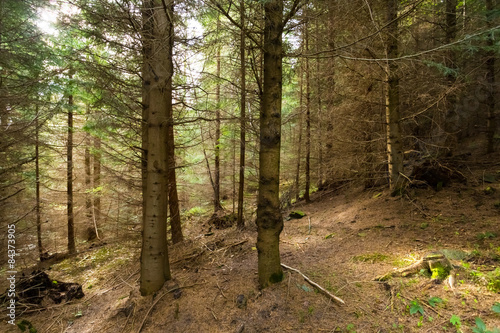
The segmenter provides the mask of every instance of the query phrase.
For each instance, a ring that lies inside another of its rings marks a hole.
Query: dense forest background
[[[264,42],[273,3],[281,3],[282,75],[278,80],[282,99],[278,125],[280,145],[277,164],[279,168],[279,209],[283,211],[300,202],[310,202],[313,193],[358,185],[365,189],[386,188],[396,197],[404,195],[412,187],[430,187],[438,191],[452,182],[466,180],[456,163],[473,154],[487,161],[496,156],[500,141],[498,114],[498,73],[500,6],[497,0],[351,0],[237,1],[215,0],[164,1],[146,0],[70,0],[64,1],[0,0],[0,209],[1,249],[7,249],[7,226],[15,224],[17,247],[23,265],[86,249],[91,245],[135,240],[140,248],[147,198],[148,167],[156,166],[148,156],[155,147],[165,152],[167,183],[160,190],[167,212],[168,245],[234,225],[241,229],[255,227],[262,170],[268,170],[262,156],[262,119],[266,105],[266,62],[270,54]],[[164,76],[171,86],[155,105],[168,111],[158,122],[160,134],[151,133],[155,120],[144,111],[155,96],[144,87]],[[166,72],[157,63],[172,63]],[[8,256],[1,256],[0,265],[7,264]]]

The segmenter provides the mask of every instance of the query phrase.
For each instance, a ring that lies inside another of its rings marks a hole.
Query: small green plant
[[[442,299],[438,297],[431,297],[428,301],[429,305],[432,307],[436,307],[436,305],[443,303],[443,299]]]
[[[475,333],[500,333],[500,329],[496,328],[495,328],[492,330],[488,330],[485,324],[481,318],[477,317],[475,319],[476,326],[472,328],[472,331]]]
[[[24,320],[23,318],[23,320],[17,323],[18,328],[23,332],[25,332],[27,329],[29,333],[37,333],[37,330],[33,327],[32,323],[27,320]]]
[[[461,329],[461,320],[459,316],[457,315],[452,315],[450,319],[450,323],[456,328],[457,332],[461,332],[460,327]]]
[[[353,328],[355,327],[354,324],[350,323],[352,324],[348,324],[346,327],[346,331],[349,333],[356,333],[355,329]]]
[[[484,240],[492,238],[495,238],[497,235],[495,233],[491,232],[482,232],[484,233],[480,233],[476,236],[478,240]]]
[[[499,314],[500,314],[500,303],[498,302],[496,302],[492,307],[492,309],[491,310],[496,313]]]
[[[418,313],[419,313],[422,315],[424,315],[424,311],[422,307],[417,300],[413,300],[410,304],[409,311],[411,316],[412,315]]]
[[[385,261],[388,257],[388,256],[383,254],[377,253],[370,253],[372,254],[367,254],[359,255],[355,256],[352,258],[354,262],[369,262],[373,263]]]

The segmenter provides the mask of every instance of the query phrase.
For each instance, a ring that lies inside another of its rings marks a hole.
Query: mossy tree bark
[[[260,120],[259,184],[257,215],[256,221],[258,234],[257,239],[258,261],[258,274],[260,287],[264,288],[274,283],[282,281],[283,273],[280,263],[279,237],[283,227],[283,219],[280,211],[279,190],[281,127],[282,77],[282,42],[283,20],[283,0],[271,0],[264,3],[265,19],[263,51],[264,51],[264,78]]]
[[[403,172],[403,153],[401,127],[400,122],[400,111],[399,86],[398,67],[396,61],[390,59],[398,58],[398,0],[388,0],[386,10],[386,18],[388,25],[386,33],[386,54],[388,59],[386,69],[386,121],[387,143],[388,169],[389,175],[390,189],[395,193],[402,189],[404,183]]]
[[[146,99],[149,103],[145,106],[147,114],[147,165],[146,170],[143,215],[143,237],[141,257],[141,268],[140,291],[142,295],[147,295],[155,292],[161,288],[166,280],[171,278],[166,237],[167,206],[168,196],[168,159],[166,146],[167,140],[168,115],[172,112],[172,86],[173,64],[172,60],[173,38],[173,0],[143,0],[143,16],[145,20],[143,28],[144,58],[143,87],[148,95]]]

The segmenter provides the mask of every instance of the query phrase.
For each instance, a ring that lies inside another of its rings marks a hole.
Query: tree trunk
[[[295,180],[295,200],[298,201],[300,197],[300,170],[301,162],[302,154],[301,156],[302,150],[302,143],[303,121],[303,69],[300,64],[298,69],[299,73],[299,115],[298,113],[299,120],[298,131],[297,154],[297,158]]]
[[[93,186],[94,190],[93,197],[93,208],[92,212],[93,218],[93,229],[94,227],[96,237],[100,238],[98,230],[99,228],[101,217],[101,140],[99,136],[94,136],[93,141],[94,150],[93,163]]]
[[[221,64],[220,60],[221,56],[220,46],[217,47],[216,64],[216,76],[217,80],[216,89],[216,121],[215,150],[215,155],[214,178],[214,213],[215,213],[222,209],[220,198],[220,148],[221,126],[221,118],[220,107],[221,103],[220,88]],[[218,16],[217,21],[217,35],[219,34],[220,28],[220,20]]]
[[[183,241],[183,236],[180,215],[179,203],[177,187],[176,176],[175,147],[174,124],[172,108],[167,109],[168,114],[167,143],[168,173],[168,202],[170,213],[170,221],[172,241],[175,244]]]
[[[41,222],[41,208],[40,185],[40,159],[39,148],[40,144],[39,139],[39,118],[38,105],[36,106],[35,135],[35,166],[36,188],[36,215],[37,237],[37,242],[40,261],[43,257],[42,235]]]
[[[90,151],[91,141],[90,133],[86,133],[85,140],[84,162],[85,164],[85,214],[89,231],[88,236],[89,240],[95,236],[95,231],[91,232],[91,230],[95,230],[94,226],[93,205],[93,197],[94,193],[92,184],[91,163],[91,155]],[[87,119],[89,116],[89,111],[87,108]]]
[[[390,188],[395,195],[404,185],[404,178],[402,177],[403,169],[403,158],[402,139],[400,121],[399,81],[398,72],[397,74],[398,67],[396,62],[389,60],[386,67],[386,118],[387,140],[388,170],[389,174]],[[386,37],[386,51],[388,60],[389,59],[398,57],[398,23],[397,19],[398,13],[398,0],[388,0],[387,5],[387,23],[390,24],[387,28]]]
[[[495,149],[494,145],[496,130],[496,114],[495,110],[496,104],[495,96],[496,90],[496,80],[495,71],[496,53],[493,49],[495,44],[494,32],[490,32],[488,36],[487,43],[489,49],[486,53],[486,66],[487,72],[486,76],[488,87],[488,94],[486,99],[486,103],[488,108],[487,123],[487,128],[486,132],[487,136],[487,153],[493,153]],[[492,0],[486,0],[486,12],[487,25],[489,29],[493,29],[493,24],[492,24],[495,7]]]
[[[323,150],[323,120],[322,99],[321,76],[321,62],[319,54],[320,48],[319,46],[320,44],[318,40],[316,40],[315,50],[318,55],[316,59],[316,85],[317,103],[318,117],[317,115],[318,123],[318,132],[316,137],[318,141],[318,179],[317,184],[318,188],[322,186],[324,182]],[[317,39],[321,35],[320,27],[320,23],[318,19],[316,21],[316,31]]]
[[[264,51],[264,78],[260,124],[259,179],[259,186],[257,214],[256,222],[257,226],[258,272],[260,288],[264,288],[274,283],[281,281],[283,277],[283,272],[280,264],[279,237],[283,227],[283,221],[280,209],[279,190],[281,123],[282,79],[282,41],[283,19],[283,0],[271,0],[264,3],[265,19],[263,51]]]
[[[310,80],[310,76],[309,59],[310,58],[306,57],[305,62],[306,86],[306,139],[305,180],[305,189],[304,198],[307,204],[311,201],[310,198],[310,167],[311,145],[311,103]],[[309,53],[309,23],[307,20],[304,26],[304,34],[305,50],[306,54]]]
[[[238,199],[237,225],[238,229],[243,229],[245,225],[243,213],[245,208],[243,204],[244,198],[245,168],[246,133],[246,72],[245,65],[246,67],[245,50],[246,39],[245,22],[245,4],[244,0],[240,0],[240,21],[241,25],[240,40],[240,76],[241,80],[240,99],[240,159],[239,176]]]
[[[166,280],[171,278],[166,237],[167,204],[168,198],[168,162],[166,145],[167,141],[168,114],[172,112],[172,86],[173,64],[172,60],[173,38],[173,0],[143,0],[143,28],[144,58],[143,89],[149,93],[147,109],[147,156],[146,187],[143,212],[144,216],[143,234],[142,238],[140,290],[142,295],[148,295],[155,292],[161,288]]]
[[[74,222],[73,201],[73,132],[73,108],[74,104],[72,92],[71,91],[68,97],[68,117],[67,144],[67,221],[68,243],[68,252],[71,254],[76,253],[75,236]],[[73,75],[70,73],[70,80],[72,79]]]

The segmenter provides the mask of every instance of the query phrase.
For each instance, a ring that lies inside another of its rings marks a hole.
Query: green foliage
[[[492,330],[488,330],[485,323],[484,322],[481,318],[477,317],[475,319],[476,327],[473,327],[472,330],[475,333],[500,333],[500,329],[496,328],[495,328]]]
[[[424,311],[422,307],[417,300],[413,300],[410,304],[410,305],[409,309],[410,315],[415,315],[413,314],[419,313],[422,315],[424,315]]]
[[[478,240],[484,240],[494,238],[498,236],[495,233],[491,232],[482,232],[484,233],[480,233],[476,236]]]
[[[498,302],[496,302],[492,307],[492,311],[498,314],[500,314],[500,303]]]
[[[450,319],[450,323],[458,330],[460,329],[461,325],[461,320],[460,316],[456,315],[452,315]]]
[[[429,305],[433,307],[437,307],[435,306],[444,302],[443,301],[441,298],[434,296],[435,297],[431,297],[428,301]]]
[[[24,319],[17,323],[18,328],[23,332],[25,332],[27,329],[29,333],[37,333],[37,330],[33,327],[32,323],[27,320]]]

